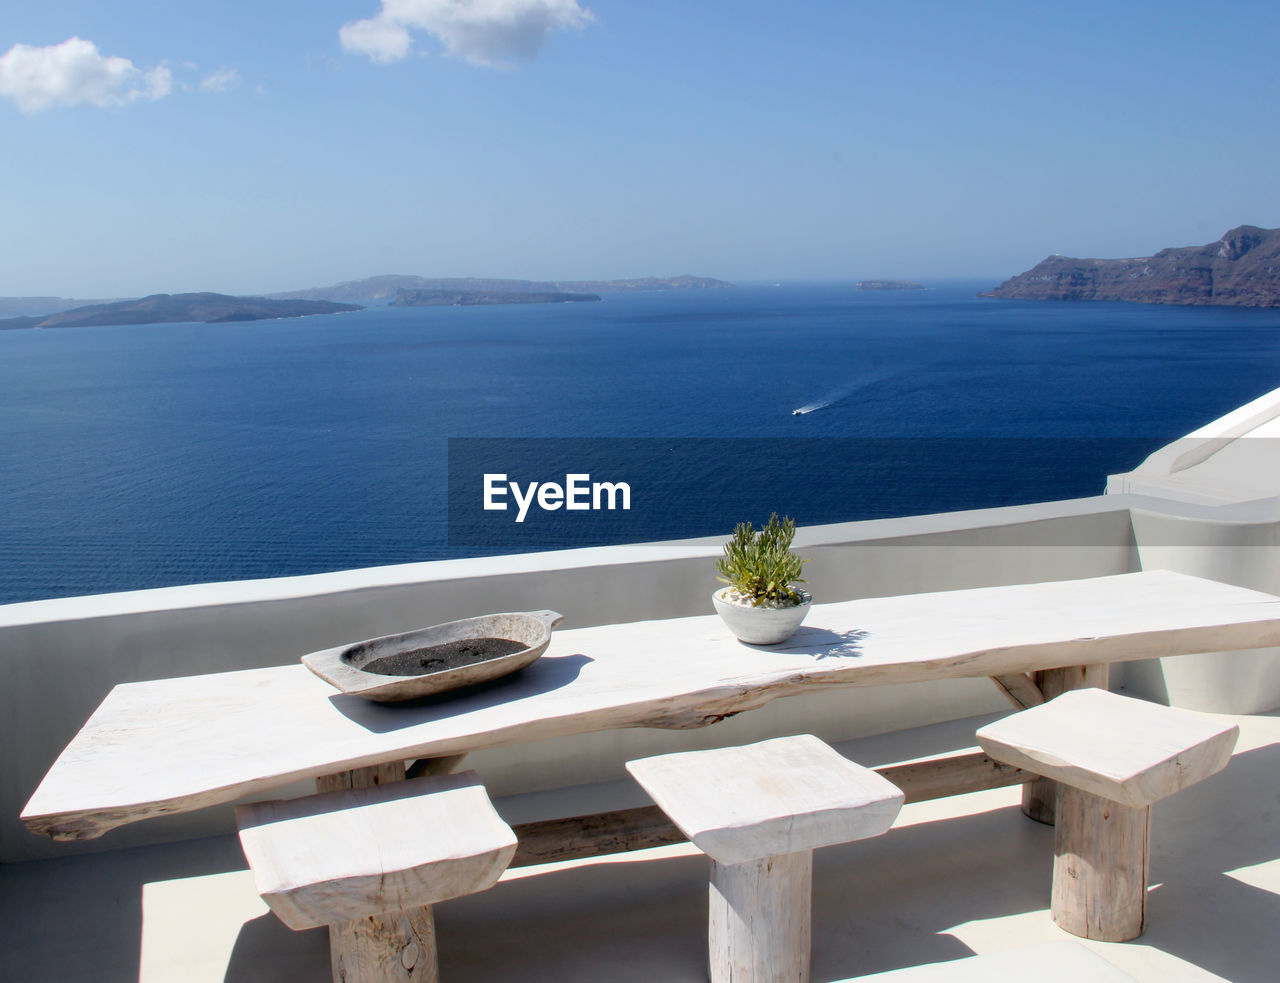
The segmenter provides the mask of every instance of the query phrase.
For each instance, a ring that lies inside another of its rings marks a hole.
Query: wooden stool
[[[812,885],[812,852],[816,848],[879,835],[890,828],[903,803],[903,792],[879,775],[844,758],[815,737],[804,734],[741,747],[670,754],[628,762],[628,770],[683,833],[711,859],[709,930],[709,966],[712,983],[804,983],[809,979]]]
[[[1032,977],[1038,983],[1135,983],[1134,978],[1077,942],[1065,941],[1015,949],[908,968],[846,980],[841,983],[1023,983]]]
[[[1012,715],[977,731],[977,740],[988,756],[1060,782],[1051,909],[1054,921],[1066,931],[1083,938],[1115,942],[1137,938],[1144,929],[1148,871],[1151,804],[1224,769],[1238,738],[1238,727],[1195,713],[1154,704],[1096,689],[1070,691],[1045,704]]]
[[[494,810],[475,771],[284,800],[246,804],[236,808],[241,842],[259,892],[272,911],[294,931],[329,924],[333,980],[347,983],[412,980],[418,983],[436,983],[438,976],[432,903],[489,889],[507,867],[515,851],[516,837]]]

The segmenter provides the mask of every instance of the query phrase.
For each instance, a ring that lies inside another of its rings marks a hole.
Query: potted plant
[[[804,560],[790,550],[795,531],[795,521],[789,518],[780,519],[775,512],[764,527],[756,532],[750,522],[737,525],[732,538],[724,545],[724,555],[717,563],[718,579],[729,585],[712,594],[713,605],[728,627],[741,641],[753,644],[770,644],[782,641],[795,632],[807,614],[812,602],[811,594],[792,585],[804,582],[800,576]]]

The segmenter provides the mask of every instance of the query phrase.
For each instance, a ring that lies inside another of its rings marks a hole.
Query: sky
[[[379,274],[577,279],[692,274],[735,280],[1009,277],[1052,253],[1111,258],[1212,241],[1237,224],[1280,227],[1280,3],[1263,2],[941,2],[625,0],[112,0],[9,4],[0,25],[0,296],[110,297],[201,290],[240,293],[286,291]]]

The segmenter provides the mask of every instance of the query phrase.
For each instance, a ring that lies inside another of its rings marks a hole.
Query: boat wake
[[[792,416],[799,416],[804,415],[828,408],[844,401],[871,384],[889,377],[897,373],[891,372],[882,372],[861,378],[837,389],[817,400],[799,407],[792,411]]]

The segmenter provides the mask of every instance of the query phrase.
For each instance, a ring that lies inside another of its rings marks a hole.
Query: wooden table
[[[262,793],[300,779],[317,778],[322,790],[401,778],[410,759],[409,774],[450,770],[468,751],[625,727],[697,728],[790,694],[836,686],[869,686],[956,677],[991,676],[1017,706],[1032,705],[1067,689],[1105,683],[1107,666],[1114,661],[1280,645],[1280,598],[1166,571],[1076,581],[967,590],[816,605],[799,633],[782,645],[758,648],[737,643],[714,615],[555,632],[546,656],[522,672],[486,689],[422,704],[380,705],[340,693],[299,665],[117,685],[55,763],[21,814],[28,829],[58,839],[94,838],[119,825]],[[643,809],[516,827],[522,842],[516,865],[644,846],[683,838],[655,810]],[[881,770],[913,800],[1029,781],[1029,776],[977,753]],[[1053,809],[1042,783],[1033,783],[1024,803],[1032,814]]]

